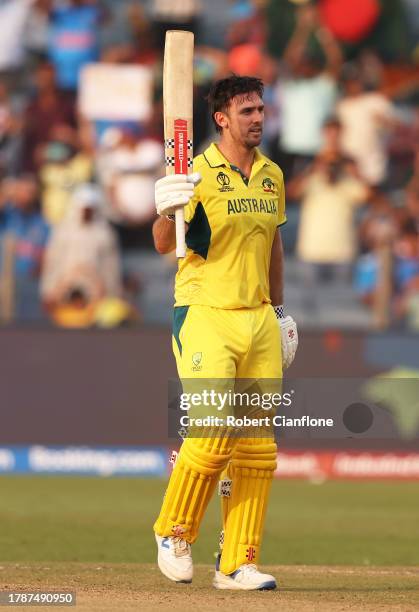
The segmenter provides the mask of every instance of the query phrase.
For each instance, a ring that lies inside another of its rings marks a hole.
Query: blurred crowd
[[[316,289],[326,283],[351,285],[362,303],[373,312],[377,326],[400,325],[419,330],[419,0],[233,0],[215,5],[219,28],[208,38],[205,9],[211,0],[0,0],[0,18],[3,28],[0,40],[0,316],[3,322],[49,320],[62,327],[116,326],[140,320],[137,304],[142,281],[123,269],[124,254],[134,250],[152,248],[150,227],[154,219],[154,180],[164,173],[162,113],[162,62],[165,30],[182,28],[194,31],[196,37],[194,141],[197,153],[214,137],[205,99],[212,81],[230,73],[259,75],[265,82],[266,121],[263,150],[283,168],[287,189],[288,210],[296,221],[296,240],[286,248],[298,259],[305,308],[312,313],[316,308]]]

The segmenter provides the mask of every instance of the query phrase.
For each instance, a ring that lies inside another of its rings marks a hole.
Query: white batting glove
[[[176,209],[185,207],[193,196],[195,187],[201,180],[201,176],[198,172],[189,175],[181,174],[168,175],[156,181],[155,186],[155,201],[157,213],[164,216],[173,215]]]
[[[281,335],[282,357],[282,361],[283,369],[288,368],[293,362],[298,346],[298,332],[296,323],[291,316],[284,316],[284,310],[283,306],[275,306],[274,309],[277,317]]]

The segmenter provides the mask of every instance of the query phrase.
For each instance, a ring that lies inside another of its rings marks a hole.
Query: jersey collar
[[[214,168],[223,166],[230,167],[229,163],[218,148],[214,142],[204,151],[204,156],[207,162],[210,166]]]

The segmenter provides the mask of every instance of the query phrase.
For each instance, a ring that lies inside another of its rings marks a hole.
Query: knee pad
[[[213,438],[188,438],[184,441],[174,468],[170,478],[159,516],[154,526],[155,533],[162,536],[180,535],[190,543],[195,541],[205,511],[212,496],[220,474],[227,464],[231,457],[233,448],[237,441],[232,438],[217,435]]]

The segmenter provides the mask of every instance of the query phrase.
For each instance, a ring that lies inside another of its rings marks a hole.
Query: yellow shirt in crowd
[[[77,185],[89,181],[91,177],[93,166],[91,159],[87,156],[81,153],[76,156],[67,162],[62,164],[54,163],[45,164],[42,168],[40,174],[43,185],[42,212],[45,219],[50,225],[54,225],[60,222],[67,213],[71,199],[72,193]]]

